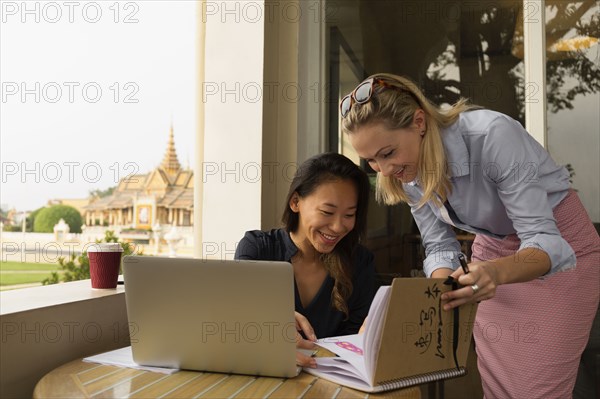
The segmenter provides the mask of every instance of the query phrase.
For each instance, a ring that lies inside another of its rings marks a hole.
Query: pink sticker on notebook
[[[363,356],[363,350],[360,348],[349,342],[345,341],[341,341],[334,343],[338,346],[342,348],[358,354]]]

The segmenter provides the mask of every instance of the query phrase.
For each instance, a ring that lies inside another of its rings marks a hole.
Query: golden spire
[[[161,164],[161,168],[170,175],[175,174],[182,168],[178,160],[175,147],[174,140],[173,125],[171,124],[169,136],[169,140],[166,153]]]

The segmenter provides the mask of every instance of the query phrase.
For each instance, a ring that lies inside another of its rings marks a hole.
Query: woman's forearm
[[[496,281],[498,285],[522,282],[530,281],[545,274],[550,270],[551,264],[550,259],[546,252],[536,248],[524,248],[513,255],[488,261],[481,265],[482,267],[489,270],[490,274],[496,276]]]
[[[449,276],[453,271],[452,269],[448,268],[440,268],[433,271],[431,277],[434,278],[445,278]]]
[[[510,256],[495,259],[482,262],[473,262],[487,271],[497,285],[530,281],[547,273],[550,269],[551,265],[549,256],[543,251],[539,249],[530,247],[521,250]],[[431,276],[433,278],[445,278],[451,274],[453,270],[449,268],[439,268],[434,271]]]

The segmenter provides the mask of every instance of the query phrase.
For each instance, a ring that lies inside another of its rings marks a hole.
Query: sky
[[[70,2],[6,1],[0,2],[0,79],[1,83],[0,104],[0,204],[4,210],[14,208],[20,211],[30,211],[45,205],[52,198],[86,198],[90,191],[115,186],[121,178],[133,173],[147,173],[159,165],[166,151],[170,126],[174,127],[176,149],[181,165],[193,167],[196,123],[196,18],[195,1],[76,1]]]
[[[90,191],[115,186],[119,180],[133,173],[147,173],[159,165],[166,149],[169,127],[173,123],[177,153],[182,166],[193,166],[196,123],[196,4],[195,0],[81,1],[0,1],[0,206],[5,210],[31,211],[47,204],[48,200],[86,198]],[[600,191],[597,183],[588,188],[585,183],[596,179],[598,168],[598,129],[600,116],[597,112],[600,94],[576,98],[576,111],[561,111],[560,115],[549,114],[549,149],[559,163],[572,163],[576,170],[575,185],[593,220],[600,221]],[[572,131],[572,120],[579,120],[578,142],[591,144],[573,145],[573,134],[559,134]],[[598,46],[594,46],[589,57],[598,59]]]

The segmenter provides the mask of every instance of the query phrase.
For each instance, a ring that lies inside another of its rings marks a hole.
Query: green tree
[[[5,225],[4,224],[3,231],[8,232],[18,232],[22,231],[22,227],[19,225],[7,225],[9,224]]]
[[[55,205],[50,207],[42,209],[36,216],[33,224],[34,232],[53,232],[54,226],[58,223],[61,218],[68,224],[72,233],[81,233],[81,226],[83,222],[81,215],[77,209],[67,205]]]
[[[64,257],[60,257],[58,260],[60,272],[52,272],[50,277],[43,280],[41,284],[45,285],[54,284],[61,282],[65,282],[81,280],[90,278],[89,259],[87,251],[83,251],[80,255],[71,254],[68,260]],[[123,255],[131,255],[136,251],[132,244],[120,241],[113,231],[108,230],[102,240],[96,240],[97,243],[105,242],[108,243],[115,242],[120,244],[123,249]]]
[[[29,214],[26,219],[26,232],[33,232],[34,230],[34,225],[35,219],[41,210],[45,209],[45,207],[40,207]]]

